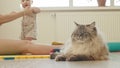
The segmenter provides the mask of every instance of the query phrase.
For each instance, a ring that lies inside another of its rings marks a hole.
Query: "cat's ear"
[[[77,27],[79,25],[75,20],[74,22]]]
[[[91,23],[90,26],[91,27],[95,27],[95,21]]]

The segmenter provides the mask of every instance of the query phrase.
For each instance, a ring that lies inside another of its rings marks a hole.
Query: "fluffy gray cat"
[[[108,58],[109,52],[107,47],[102,38],[97,31],[97,28],[95,26],[95,22],[94,22],[90,24],[85,25],[81,25],[75,22],[76,26],[77,26],[75,30],[73,32],[71,36],[71,38],[69,42],[67,43],[69,44],[65,44],[64,48],[63,46],[62,54],[56,56],[55,59],[57,61],[87,61],[94,60],[92,61],[99,60],[107,60]]]

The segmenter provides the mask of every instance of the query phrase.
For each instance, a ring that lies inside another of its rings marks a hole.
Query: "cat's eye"
[[[90,27],[90,25],[85,25],[88,27]]]
[[[94,26],[93,31],[96,31],[96,28]]]

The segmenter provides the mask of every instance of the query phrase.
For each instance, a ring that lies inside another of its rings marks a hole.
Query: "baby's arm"
[[[40,13],[40,9],[36,7],[33,7],[33,11],[35,14]]]

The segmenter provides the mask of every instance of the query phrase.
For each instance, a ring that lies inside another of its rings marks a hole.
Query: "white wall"
[[[120,34],[119,36],[120,32],[119,33],[120,26],[119,28],[120,23],[118,22],[120,22],[119,17],[120,19],[120,14],[119,10],[116,14],[116,11],[111,11],[110,10],[110,14],[111,17],[109,17],[109,13],[108,14],[108,16],[106,16],[106,13],[109,12],[109,11],[95,12],[97,11],[87,12],[82,11],[72,12],[54,12],[56,11],[50,12],[44,12],[44,11],[37,15],[37,16],[38,38],[38,40],[37,41],[41,43],[51,43],[53,41],[59,41],[64,42],[67,38],[67,37],[72,30],[75,27],[71,26],[72,29],[70,29],[71,31],[67,30],[69,31],[65,30],[70,26],[68,26],[68,22],[72,23],[74,21],[72,20],[77,20],[79,22],[85,23],[85,22],[89,23],[93,21],[96,18],[91,18],[87,17],[88,20],[83,19],[82,15],[83,16],[87,16],[87,15],[91,17],[92,13],[94,17],[97,17],[97,15],[101,15],[103,13],[102,17],[100,21],[100,19],[96,19],[96,21],[99,23],[96,25],[102,26],[100,27],[107,36],[107,38],[109,42],[116,41],[120,41]],[[17,39],[19,39],[21,30],[21,18],[18,19],[13,21],[9,23],[5,24],[1,26],[0,27],[0,38]],[[1,0],[0,3],[0,13],[4,13],[2,14],[8,13],[12,11],[18,11],[22,10],[20,8],[20,0]],[[113,19],[115,20],[112,20],[112,13],[115,18]],[[115,27],[116,25],[116,28],[114,28],[113,29],[113,24],[114,26]],[[105,16],[105,17],[104,19],[104,14]],[[72,17],[73,15],[73,19]]]
[[[37,17],[37,22],[38,30],[37,28],[38,32],[38,40],[36,41],[43,43],[48,43],[54,41],[54,25],[53,27],[55,20],[52,16],[51,18],[51,14],[49,12],[43,13],[45,12],[41,12],[41,14],[38,14]],[[4,24],[1,26],[0,27],[0,38],[13,39],[18,39],[20,38],[21,28],[21,18],[18,19],[6,24]],[[20,8],[20,0],[1,0],[0,3],[0,12],[1,14],[5,14],[13,11],[18,11],[22,10]]]
[[[57,21],[56,28],[57,33],[56,31],[56,33],[57,37],[56,35],[56,40],[64,42],[63,41],[70,37],[69,35],[72,35],[70,34],[74,31],[73,30],[75,27],[74,21],[75,21],[80,24],[89,24],[95,21],[96,23],[96,27],[98,28],[98,32],[100,32],[106,41],[111,42],[120,42],[120,12],[116,11],[112,11],[114,10],[110,11],[95,11],[89,12],[91,11],[77,12],[79,11],[75,12],[60,12],[56,13],[56,23]]]
[[[15,20],[9,23],[5,24],[4,23],[1,27],[0,25],[0,38],[10,38],[17,39],[18,38],[18,34],[20,31],[20,25],[19,27],[20,23],[20,19],[16,19],[18,20]],[[20,1],[19,3],[19,0],[1,0],[0,3],[0,9],[1,13],[0,11],[1,14],[5,14],[9,13],[13,11],[19,11],[20,10],[19,5]]]

